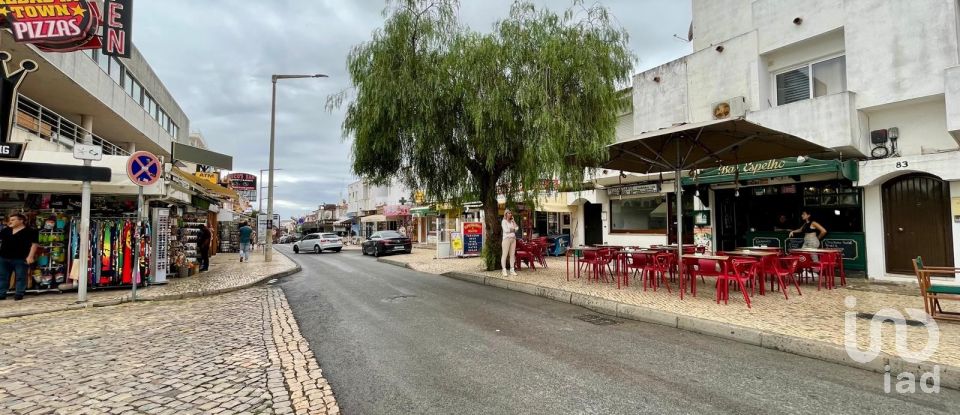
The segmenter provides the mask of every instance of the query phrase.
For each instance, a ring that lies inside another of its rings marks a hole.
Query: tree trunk
[[[498,210],[495,181],[494,180],[479,180],[484,215],[485,231],[483,249],[483,254],[486,270],[490,271],[500,269],[502,232]]]

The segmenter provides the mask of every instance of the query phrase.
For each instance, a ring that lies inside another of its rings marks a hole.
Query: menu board
[[[843,249],[843,259],[850,260],[854,260],[858,258],[858,245],[857,241],[850,239],[824,239],[821,244],[821,248],[826,248]]]
[[[779,238],[773,237],[754,237],[752,242],[753,246],[780,247],[780,242]]]
[[[482,235],[483,225],[479,222],[468,222],[463,224],[463,237],[464,243],[463,256],[476,256],[480,255],[482,248]]]

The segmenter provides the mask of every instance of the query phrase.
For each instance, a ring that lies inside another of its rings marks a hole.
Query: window
[[[805,65],[801,67],[776,74],[776,85],[777,105],[782,105],[807,99],[841,92],[846,90],[845,68],[845,56],[840,56],[833,58]]]
[[[668,206],[665,199],[662,195],[650,196],[610,201],[610,214],[611,232],[667,233],[667,211]]]
[[[131,95],[136,103],[143,106],[143,91],[142,87],[139,82],[135,79],[131,77],[132,82],[131,83]]]
[[[109,69],[108,74],[118,85],[122,85],[121,73],[124,71],[124,68],[120,62],[114,58],[110,57],[108,61],[109,63]]]
[[[98,64],[103,71],[109,74],[110,57],[97,52],[95,55],[97,56],[97,60]]]

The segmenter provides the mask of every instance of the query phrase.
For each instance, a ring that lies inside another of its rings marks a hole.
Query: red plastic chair
[[[721,275],[718,284],[718,296],[723,299],[724,304],[728,304],[729,296],[729,286],[731,282],[736,283],[744,298],[748,308],[751,308],[750,298],[745,286],[754,277],[750,274],[758,262],[754,261],[741,259],[731,259],[725,273]]]
[[[655,292],[657,290],[660,282],[664,284],[669,292],[671,292],[670,285],[668,279],[668,275],[671,271],[671,267],[672,259],[675,258],[675,254],[665,253],[654,254],[653,260],[648,272],[643,280],[644,282],[644,289],[645,291],[648,283],[648,281]]]
[[[631,276],[636,277],[639,272],[641,280],[643,279],[643,275],[646,271],[649,260],[650,262],[650,258],[647,254],[635,253],[630,254],[630,262],[628,265],[628,270],[633,270],[632,275],[630,275],[628,271],[628,278],[626,280],[626,285],[629,286],[629,277]]]
[[[788,292],[788,281],[793,283],[797,291],[797,295],[802,295],[796,276],[796,271],[800,260],[800,256],[784,256],[776,259],[774,270],[774,275],[777,279],[780,287],[783,292],[785,299],[788,299],[787,290]]]
[[[522,269],[522,263],[526,262],[531,269],[535,271],[535,262],[536,260],[534,254],[532,253],[528,244],[524,242],[517,240],[517,249],[515,255],[515,269],[518,270]]]

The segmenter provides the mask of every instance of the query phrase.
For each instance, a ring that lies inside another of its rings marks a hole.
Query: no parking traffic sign
[[[127,165],[127,173],[132,182],[139,186],[147,186],[155,183],[159,178],[162,172],[160,160],[154,154],[144,151],[139,151],[132,154],[128,160]]]

